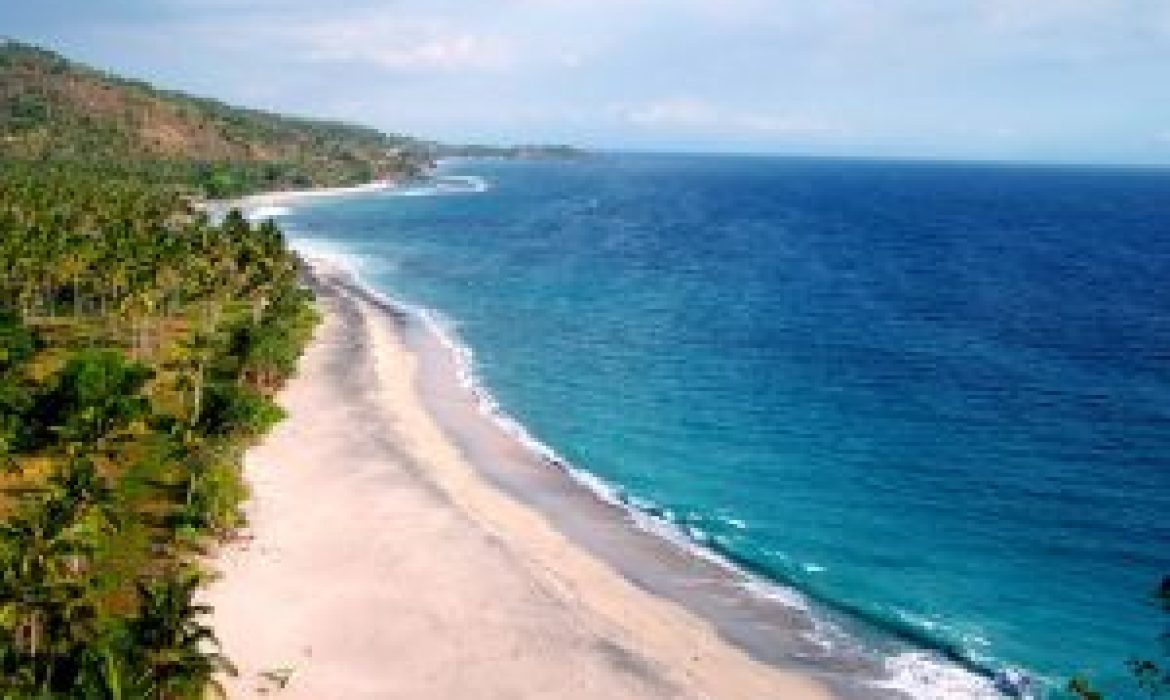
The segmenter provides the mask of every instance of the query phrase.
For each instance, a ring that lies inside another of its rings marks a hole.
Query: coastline
[[[205,591],[225,653],[239,665],[240,677],[224,682],[232,697],[253,697],[273,691],[287,675],[280,697],[558,697],[611,697],[830,698],[827,686],[809,676],[782,670],[753,658],[685,607],[653,593],[562,533],[550,520],[467,461],[475,452],[446,432],[435,417],[452,397],[431,391],[430,406],[424,396],[436,370],[408,341],[411,326],[403,315],[361,292],[342,269],[311,260],[325,322],[302,362],[301,374],[281,396],[290,417],[247,457],[246,475],[254,492],[247,506],[248,537],[225,548],[219,561],[223,576]]]
[[[397,185],[395,181],[386,180],[384,181],[374,181],[357,185],[338,187],[303,189],[299,190],[281,190],[250,195],[231,201],[231,205],[247,209],[253,209],[266,206],[280,206],[310,199],[368,193],[391,189]]]

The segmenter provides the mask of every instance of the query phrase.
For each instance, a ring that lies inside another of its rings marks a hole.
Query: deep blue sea
[[[1125,659],[1154,650],[1162,621],[1147,602],[1170,561],[1170,172],[739,157],[616,155],[569,162],[456,162],[443,165],[437,181],[397,192],[314,202],[280,220],[302,246],[344,250],[359,259],[366,280],[389,295],[442,314],[474,354],[477,374],[507,412],[573,465],[609,483],[630,503],[667,519],[699,543],[876,631],[957,655],[979,668],[1021,667],[1054,685],[1083,672],[1118,697],[1127,697]]]

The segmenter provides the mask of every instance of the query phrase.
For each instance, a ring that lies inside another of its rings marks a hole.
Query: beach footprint
[[[290,682],[295,669],[292,667],[282,667],[274,669],[263,671],[258,674],[263,683],[257,687],[257,693],[265,695],[285,689]]]

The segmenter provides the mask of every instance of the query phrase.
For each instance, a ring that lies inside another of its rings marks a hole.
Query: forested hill
[[[298,118],[229,106],[220,102],[158,89],[144,83],[123,79],[74,62],[48,50],[0,38],[0,159],[61,162],[203,190],[201,194],[216,197],[283,187],[333,186],[414,175],[427,165],[434,146],[411,138],[384,134],[374,129],[329,121]]]
[[[209,576],[207,552],[239,526],[246,487],[240,472],[241,454],[283,415],[273,395],[291,374],[317,320],[310,293],[300,285],[300,264],[273,223],[253,225],[235,210],[218,222],[189,205],[192,193],[219,195],[274,187],[339,184],[410,173],[427,158],[391,149],[413,143],[351,126],[284,118],[169,93],[108,76],[30,46],[0,44],[0,697],[9,700],[96,698],[199,700],[208,697],[218,675],[234,669],[219,653],[195,590]]]

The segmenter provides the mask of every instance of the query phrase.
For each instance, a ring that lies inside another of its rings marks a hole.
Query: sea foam
[[[255,222],[289,215],[292,211],[289,207],[274,205],[262,205],[248,211],[245,217],[250,221]]]
[[[320,237],[299,235],[292,238],[291,245],[300,255],[346,273],[365,293],[417,320],[451,356],[459,385],[473,396],[478,410],[521,446],[595,495],[600,501],[621,509],[635,527],[660,538],[691,555],[709,561],[734,574],[744,592],[808,614],[814,628],[803,636],[825,651],[858,644],[849,633],[823,615],[815,614],[812,602],[798,590],[750,572],[713,549],[710,536],[698,527],[678,523],[674,513],[646,499],[628,494],[622,488],[573,463],[531,433],[525,425],[509,413],[482,381],[473,349],[459,337],[457,321],[437,310],[409,303],[370,286],[363,278],[372,272],[372,260],[345,246]],[[931,652],[915,650],[889,655],[882,662],[888,677],[870,682],[873,686],[898,691],[922,700],[986,700],[1003,697],[996,689],[993,682]],[[490,186],[485,179],[472,176],[440,176],[427,185],[386,190],[387,195],[408,197],[441,196],[448,194],[486,192]],[[738,520],[731,525],[739,528],[747,525]],[[820,565],[812,564],[808,568],[820,569]]]
[[[490,185],[486,179],[478,176],[446,175],[432,177],[417,184],[400,186],[387,191],[387,195],[399,197],[420,197],[483,193],[490,189]]]
[[[732,573],[746,593],[807,614],[813,625],[812,631],[802,633],[806,639],[827,652],[845,646],[856,648],[856,641],[841,627],[815,612],[812,603],[798,590],[767,579],[745,569],[711,548],[711,539],[702,529],[675,523],[675,514],[644,498],[628,495],[618,486],[570,462],[549,445],[535,437],[522,423],[507,412],[483,382],[476,367],[475,354],[471,347],[460,339],[456,323],[449,317],[435,310],[410,304],[382,293],[363,283],[363,288],[372,295],[420,320],[453,358],[460,386],[472,394],[481,413],[533,454],[564,473],[603,502],[622,509],[634,526],[665,541],[691,555],[713,563]],[[1003,697],[989,680],[927,651],[911,651],[889,656],[882,662],[889,678],[871,681],[872,686],[900,691],[920,700],[990,700]],[[824,568],[814,564],[810,567],[819,570]]]
[[[890,679],[874,682],[875,686],[897,690],[922,700],[991,700],[1004,697],[995,687],[991,680],[961,668],[933,654],[923,651],[911,651],[891,656],[886,659],[884,665]]]

